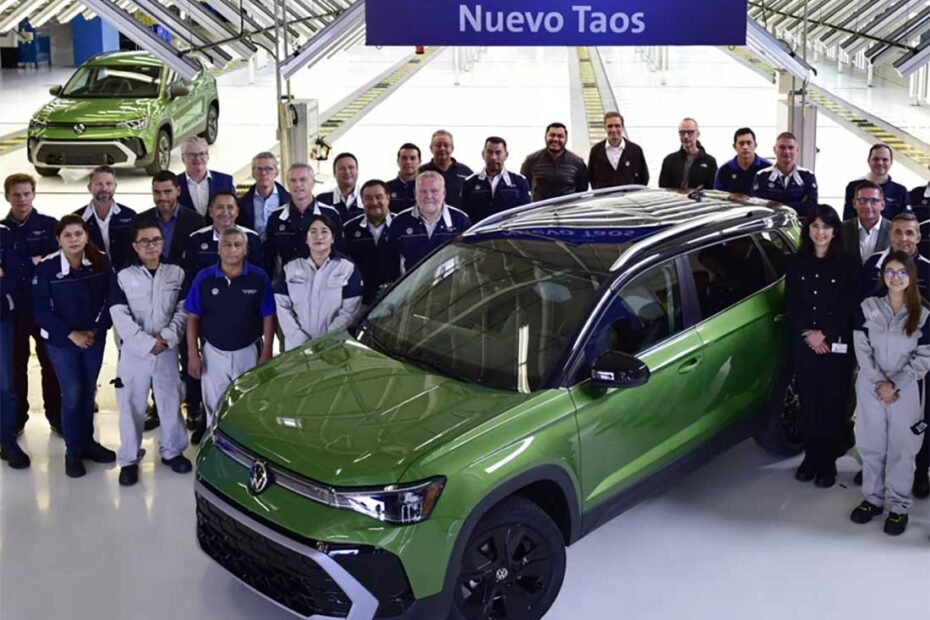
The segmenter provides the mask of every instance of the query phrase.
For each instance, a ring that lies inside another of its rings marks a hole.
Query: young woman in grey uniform
[[[854,336],[855,350],[860,368],[856,384],[858,411],[855,429],[858,449],[863,461],[863,501],[849,516],[855,523],[866,523],[882,513],[886,504],[890,510],[883,529],[888,535],[899,535],[906,530],[909,509],[912,502],[911,487],[914,476],[914,458],[919,450],[926,425],[922,420],[922,398],[920,382],[930,369],[930,314],[920,296],[915,263],[906,253],[897,251],[890,254],[883,265],[882,278],[886,294],[867,298],[862,302]]]
[[[304,235],[311,255],[307,258],[296,258],[285,265],[281,276],[275,284],[275,299],[277,307],[277,317],[283,333],[285,350],[291,350],[310,340],[347,327],[359,312],[363,293],[363,284],[360,272],[349,259],[333,251],[337,229],[335,222],[325,215],[315,215],[309,221]]]

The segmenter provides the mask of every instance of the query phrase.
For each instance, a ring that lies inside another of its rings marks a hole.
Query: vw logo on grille
[[[86,127],[83,123],[79,123],[74,125],[73,130],[76,134],[80,135],[84,133],[86,131]]]
[[[256,460],[250,469],[249,482],[249,487],[252,494],[257,495],[263,492],[269,486],[270,480],[270,473],[265,462],[261,460]]]

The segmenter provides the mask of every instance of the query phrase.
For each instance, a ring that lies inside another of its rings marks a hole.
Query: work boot
[[[0,447],[0,459],[5,460],[12,469],[25,469],[31,466],[31,462],[29,456],[25,453],[17,443],[14,442]]]
[[[908,515],[905,513],[900,513],[890,512],[884,524],[884,533],[893,536],[901,535],[906,529],[908,522]]]
[[[870,522],[873,518],[882,514],[883,508],[875,505],[865,500],[863,500],[852,512],[850,515],[850,520],[858,524],[864,524]]]
[[[83,477],[86,473],[86,469],[80,457],[71,456],[65,455],[65,471],[67,476],[71,478],[78,478]]]

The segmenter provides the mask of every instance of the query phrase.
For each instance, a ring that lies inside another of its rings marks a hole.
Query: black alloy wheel
[[[460,570],[455,590],[456,617],[468,620],[536,620],[542,617],[554,601],[561,587],[565,569],[565,549],[561,533],[548,515],[535,504],[519,496],[506,500],[481,520],[469,540],[460,563]]]

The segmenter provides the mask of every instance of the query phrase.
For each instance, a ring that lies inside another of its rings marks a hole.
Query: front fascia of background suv
[[[619,412],[596,410],[623,396],[631,407],[615,407],[635,417],[641,398],[652,394],[652,402],[669,394],[648,392],[650,385],[624,390],[606,390],[574,380],[582,365],[584,345],[608,299],[643,272],[665,264],[684,278],[683,256],[727,235],[744,238],[763,230],[778,236],[788,247],[796,240],[796,221],[783,210],[767,210],[767,216],[720,222],[690,231],[606,279],[598,288],[598,311],[588,322],[579,321],[562,370],[535,390],[508,391],[456,380],[410,362],[383,355],[365,330],[323,338],[252,371],[236,381],[224,399],[218,428],[203,446],[197,462],[198,537],[202,548],[254,589],[295,613],[366,619],[373,617],[442,618],[455,603],[459,564],[473,534],[514,494],[540,508],[554,525],[560,544],[570,544],[611,517],[659,476],[739,425],[745,437],[751,413],[766,406],[785,352],[780,346],[744,354],[744,375],[755,370],[765,378],[745,387],[739,396],[751,405],[747,410],[713,411],[702,425],[703,411],[739,387],[723,379],[708,402],[677,402],[664,417],[640,418],[627,427],[610,428]],[[653,386],[665,386],[661,364],[679,363],[704,336],[719,332],[728,320],[761,326],[772,344],[784,340],[778,319],[782,284],[775,273],[768,274],[772,284],[724,312],[704,319],[685,307],[688,330],[641,353],[653,371]],[[336,496],[440,480],[442,491],[425,520],[398,525],[368,516],[384,504],[356,497],[356,509],[334,506]],[[597,480],[586,480],[584,462],[616,458],[619,450],[626,463]],[[654,444],[650,450],[596,441],[598,436],[612,431]],[[439,251],[413,271],[435,269],[444,255]],[[378,302],[388,304],[410,275]],[[701,354],[715,361],[721,356],[698,345]],[[544,608],[554,599],[561,582],[561,573]],[[256,476],[264,488],[255,492]]]

